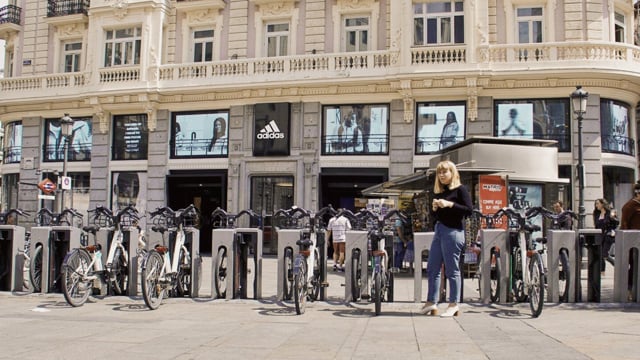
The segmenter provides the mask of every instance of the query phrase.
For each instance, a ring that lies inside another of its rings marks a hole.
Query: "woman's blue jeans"
[[[438,222],[435,226],[435,232],[429,253],[427,266],[428,286],[427,301],[434,303],[438,303],[441,277],[441,269],[443,262],[445,267],[445,274],[449,281],[449,303],[458,303],[461,290],[461,274],[459,265],[460,257],[465,241],[464,230],[450,228]]]

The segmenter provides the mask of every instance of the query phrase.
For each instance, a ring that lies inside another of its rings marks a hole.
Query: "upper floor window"
[[[173,128],[171,146],[171,158],[197,157],[224,157],[228,155],[228,121],[229,115],[228,111],[207,111],[205,112],[175,113],[172,120]]]
[[[76,72],[80,71],[81,62],[82,45],[82,41],[69,41],[63,43],[63,72],[67,73],[70,72]]]
[[[389,130],[389,105],[383,105],[356,104],[341,106],[324,106],[322,155],[349,155],[362,154],[367,155],[388,154]]]
[[[344,52],[361,52],[369,50],[369,17],[348,17],[344,19]]]
[[[619,42],[621,43],[625,42],[626,27],[625,24],[625,15],[621,13],[615,11],[614,15],[615,19],[614,26],[614,34],[615,42]]]
[[[600,105],[601,133],[601,143],[603,152],[609,152],[622,153],[631,155],[635,155],[635,142],[630,136],[631,132],[630,115],[629,105],[618,101],[602,99]]]
[[[136,27],[134,28],[112,30],[107,30],[105,33],[106,37],[105,42],[105,51],[104,66],[107,67],[114,66],[131,65],[140,64],[141,40],[142,32],[140,27]]]
[[[192,34],[193,38],[192,40],[193,42],[193,62],[208,62],[213,60],[214,31],[215,30],[194,30]]]
[[[289,31],[289,23],[275,23],[271,24],[266,24],[266,53],[268,57],[283,56],[288,55]]]
[[[436,2],[414,3],[414,45],[419,46],[423,45],[440,44],[464,43],[464,14],[462,1],[445,1],[441,2]]]
[[[8,122],[4,128],[3,151],[3,164],[15,163],[19,163],[21,161],[22,141],[22,122],[20,121]]]
[[[85,117],[83,118],[74,118],[73,128],[71,136],[67,139],[68,143],[67,160],[72,161],[88,161],[91,159],[92,141],[92,117]],[[44,138],[44,161],[64,161],[64,153],[65,139],[61,134],[60,119],[46,119],[45,124],[46,134]]]
[[[148,139],[147,114],[138,114],[136,115],[117,115],[113,116],[113,122],[114,126],[113,137],[112,156],[113,160],[142,160],[147,159]]]
[[[465,136],[465,117],[466,109],[464,101],[457,103],[417,103],[416,142],[416,154],[420,154],[429,153],[444,149],[463,140]]]
[[[543,7],[523,7],[516,9],[516,15],[518,43],[539,43],[543,42]]]
[[[569,103],[568,99],[540,99],[538,100],[503,100],[494,102],[494,136],[527,139],[539,139],[556,140],[559,152],[571,152],[570,125]]]

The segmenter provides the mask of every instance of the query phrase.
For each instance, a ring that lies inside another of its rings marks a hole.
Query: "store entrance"
[[[167,205],[174,210],[184,208],[193,203],[200,212],[201,216],[199,227],[200,234],[200,253],[211,254],[211,244],[212,226],[210,215],[217,207],[226,208],[227,176],[227,171],[204,173],[200,171],[198,172],[172,172],[167,178],[168,195],[167,196]]]
[[[348,209],[355,212],[361,208],[356,206],[356,198],[362,198],[362,190],[374,185],[379,184],[388,180],[388,169],[359,169],[351,168],[329,169],[324,168],[320,175],[320,208],[331,205],[336,209],[341,208]]]

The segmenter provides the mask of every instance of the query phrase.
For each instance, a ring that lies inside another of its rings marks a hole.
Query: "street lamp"
[[[73,133],[73,128],[74,120],[70,117],[68,113],[65,113],[63,117],[60,120],[60,136],[64,138],[63,149],[63,181],[67,176],[67,167],[68,153],[69,139]],[[64,189],[61,189],[61,195],[59,207],[59,213],[63,212],[64,206]]]
[[[570,96],[572,101],[573,111],[577,118],[578,122],[578,166],[579,188],[579,229],[583,229],[585,225],[585,213],[584,198],[585,178],[583,152],[583,117],[586,112],[587,106],[587,102],[589,94],[580,86],[576,86],[576,90],[572,92]]]

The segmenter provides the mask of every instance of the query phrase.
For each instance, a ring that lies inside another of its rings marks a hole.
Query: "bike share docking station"
[[[559,285],[560,271],[559,267],[560,261],[560,253],[562,249],[566,249],[568,257],[569,279],[565,279],[569,285],[567,302],[572,303],[577,301],[577,295],[579,287],[577,285],[580,278],[578,274],[580,264],[578,261],[579,244],[576,240],[576,232],[572,230],[549,230],[547,238],[547,271],[548,301],[556,303],[560,301],[560,292]]]
[[[81,246],[80,242],[82,234],[81,229],[71,226],[37,226],[31,228],[31,235],[30,252],[33,262],[37,246],[42,246],[41,286],[39,290],[43,293],[61,292],[60,284],[61,266],[66,255],[70,250]]]
[[[249,264],[249,255],[253,256],[254,276],[252,290],[254,299],[262,299],[262,257],[263,241],[262,218],[249,210],[244,210],[236,215],[229,214],[219,208],[213,212],[211,217],[214,224],[225,228],[216,228],[212,230],[212,298],[239,299],[248,299]],[[239,218],[246,214],[249,218],[249,222],[256,222],[258,227],[236,227]]]
[[[587,248],[587,302],[601,302],[601,269],[602,253],[602,233],[600,229],[579,229],[579,245]],[[577,275],[582,270],[580,266],[582,262],[582,255],[579,261],[577,261],[578,266],[575,267]],[[582,291],[580,286],[578,293],[578,301],[582,301]]]
[[[422,284],[423,281],[422,276],[422,255],[424,251],[429,252],[433,241],[434,236],[434,232],[415,232],[414,235],[414,302],[421,302],[423,297]]]
[[[640,258],[640,231],[636,230],[616,230],[615,248],[614,285],[614,302],[640,302],[639,264]]]
[[[507,231],[503,229],[480,229],[481,256],[480,271],[482,275],[480,283],[481,302],[487,304],[491,302],[491,272],[492,252],[496,251],[500,252],[499,260],[501,269],[510,269],[510,263],[507,238]],[[499,287],[500,291],[499,296],[500,299],[507,299],[509,284],[509,275],[507,270],[500,272],[501,276],[498,280],[500,285]]]
[[[345,302],[353,302],[357,301],[362,297],[363,293],[369,294],[368,275],[368,231],[356,230],[351,230],[346,232],[345,259]],[[360,294],[353,294],[352,289],[357,286],[353,285],[354,273],[359,270],[354,268],[353,264],[357,253],[357,258],[355,261],[360,265],[361,277]]]
[[[7,272],[4,274],[0,274],[0,291],[23,291],[24,265],[24,257],[22,253],[24,246],[26,232],[24,227],[15,225],[0,225],[0,255],[3,259],[0,262],[7,265],[4,269],[0,269],[1,272]]]
[[[129,255],[128,264],[128,279],[127,296],[134,296],[138,295],[138,290],[140,283],[138,275],[140,271],[139,266],[140,260],[137,255],[139,230],[134,227],[121,230],[123,237],[123,243]],[[100,245],[102,254],[101,259],[103,269],[105,268],[108,254],[113,238],[114,231],[106,228],[101,228],[96,232],[95,237],[96,245]],[[102,278],[99,277],[100,287],[96,286],[99,290],[101,295],[106,295],[107,291],[107,287]],[[88,244],[91,244],[90,239]]]

